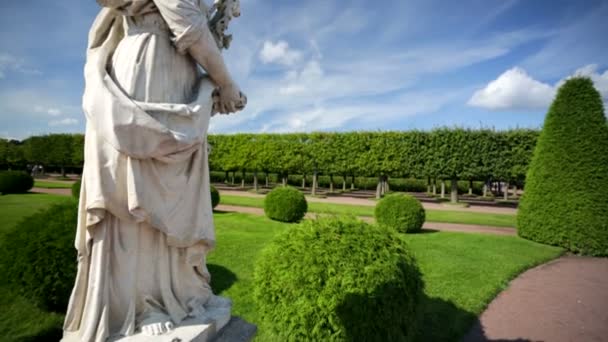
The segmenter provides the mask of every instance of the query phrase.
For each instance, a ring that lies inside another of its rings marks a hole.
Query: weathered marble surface
[[[212,294],[205,256],[216,245],[210,196],[206,138],[210,118],[216,112],[227,114],[242,109],[247,100],[230,76],[219,50],[231,42],[224,32],[231,19],[240,14],[238,0],[219,0],[210,8],[201,0],[96,0],[103,8],[91,28],[85,68],[85,90],[83,105],[87,120],[85,143],[85,160],[79,207],[79,219],[75,244],[78,251],[78,274],[64,323],[64,341],[104,341],[121,336],[165,341],[170,334],[193,333],[202,327],[193,323],[208,322],[208,333],[226,324],[230,316],[230,302]]]

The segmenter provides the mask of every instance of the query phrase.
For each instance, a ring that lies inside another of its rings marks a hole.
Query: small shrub
[[[212,208],[215,209],[220,202],[220,196],[219,192],[214,186],[210,186],[211,198]]]
[[[354,219],[344,220],[333,218],[324,218],[295,226],[280,234],[265,248],[257,262],[254,275],[254,295],[263,328],[280,341],[410,341],[416,336],[423,283],[415,261],[401,237],[393,230],[387,227],[372,225]]]
[[[76,257],[77,253],[74,247],[74,242],[77,220],[77,205],[74,200],[69,200],[63,203],[54,205],[47,209],[24,219],[15,228],[4,235],[0,247],[0,272],[11,287],[42,309],[58,312],[64,312],[67,307],[76,274]]]
[[[72,186],[71,191],[73,197],[77,199],[79,199],[81,188],[82,181],[81,180],[77,180]]]
[[[375,208],[375,217],[377,222],[382,225],[386,225],[403,233],[410,233],[420,231],[425,220],[425,211],[421,203],[413,196],[402,194],[390,194],[379,201]]]
[[[19,171],[4,171],[0,173],[0,193],[5,194],[11,194],[26,193],[32,188],[34,184],[34,180],[32,176],[25,172]]]
[[[271,219],[278,221],[291,223],[300,221],[305,215],[308,209],[307,203],[304,195],[296,189],[291,187],[278,187],[267,194],[264,201],[264,210],[266,215]]]

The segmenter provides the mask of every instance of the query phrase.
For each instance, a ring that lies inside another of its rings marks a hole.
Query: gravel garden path
[[[499,235],[509,235],[513,236],[516,235],[516,229],[512,228],[472,225],[445,223],[429,222],[425,222],[423,229],[427,230],[460,232],[471,233],[477,233]],[[263,216],[265,211],[261,208],[247,207],[240,206],[226,205],[219,204],[216,208],[216,210],[226,212],[236,212],[257,215]],[[373,222],[375,220],[371,217],[361,217],[362,220],[369,222]],[[320,214],[313,213],[309,213],[305,215],[308,218],[314,218]]]
[[[552,342],[583,341],[587,342],[598,341],[608,341],[608,258],[598,258],[571,256],[565,256],[555,260],[526,271],[510,283],[509,287],[498,295],[481,316],[470,332],[464,338],[464,342],[499,341],[543,341]]]
[[[472,212],[506,214],[516,214],[517,209],[512,208],[480,206],[472,205],[469,207],[456,207],[445,204],[422,202],[425,209]],[[356,198],[344,196],[321,198],[306,196],[307,201],[312,202],[325,203],[342,204],[371,206],[375,206],[376,202],[368,199]],[[263,198],[263,195],[252,193],[246,191],[230,190],[220,190],[220,194],[236,196],[259,198]]]
[[[71,189],[67,188],[39,188],[35,187],[30,190],[30,191],[36,193],[44,193],[49,194],[62,195],[71,196]]]

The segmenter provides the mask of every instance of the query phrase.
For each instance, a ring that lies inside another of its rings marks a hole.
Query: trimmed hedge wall
[[[72,198],[63,203],[56,204],[45,210],[26,218],[0,239],[0,272],[11,287],[43,309],[58,312],[65,312],[76,276],[77,266],[76,260],[77,253],[74,247],[74,243],[77,221],[77,203]]]
[[[264,210],[266,215],[271,219],[278,221],[291,223],[300,221],[305,215],[308,209],[307,202],[304,195],[297,189],[290,187],[277,187],[266,195],[264,201]]]
[[[375,217],[378,224],[385,225],[394,229],[402,233],[413,233],[421,230],[426,218],[424,209],[420,201],[412,196],[403,194],[391,194],[386,196],[377,203],[375,209]]]
[[[26,193],[32,188],[34,184],[34,180],[32,176],[24,172],[20,171],[4,171],[0,173],[0,194],[11,194]]]
[[[407,192],[427,192],[427,180],[419,179],[390,177],[389,180],[389,186],[392,191]],[[355,177],[355,188],[361,190],[375,190],[377,185],[378,177]],[[226,178],[226,173],[221,171],[211,171],[211,181],[214,183],[230,183],[232,179],[232,172],[230,172]],[[296,187],[301,187],[303,176],[298,174],[288,175],[287,184]],[[318,175],[318,186],[327,189],[330,187],[330,177],[325,175]],[[459,194],[467,194],[469,187],[469,181],[458,181],[458,190]],[[484,182],[475,181],[473,184],[473,194],[478,195],[482,195]],[[339,191],[342,189],[344,176],[334,176],[334,190]],[[269,182],[274,186],[282,181],[277,174],[269,173]],[[242,172],[234,172],[234,179],[235,185],[240,185],[243,178]],[[249,187],[253,182],[253,173],[245,172],[245,182]],[[260,185],[264,185],[265,181],[265,173],[258,173],[258,180]],[[306,181],[306,187],[312,186],[312,176],[307,174]],[[347,190],[351,189],[352,177],[346,177]],[[439,188],[440,182],[438,179],[437,185]]]
[[[417,333],[423,284],[418,267],[406,244],[395,231],[387,227],[372,225],[353,219],[326,218],[313,221],[306,221],[279,234],[262,252],[254,271],[254,297],[262,322],[261,326],[279,341],[413,341]]]
[[[601,256],[608,256],[608,203],[605,193],[608,188],[608,125],[604,114],[601,96],[594,88],[591,80],[587,78],[574,78],[567,81],[560,89],[547,115],[527,177],[526,190],[520,203],[517,220],[518,234],[522,237],[539,242],[563,247],[573,252],[590,255]]]

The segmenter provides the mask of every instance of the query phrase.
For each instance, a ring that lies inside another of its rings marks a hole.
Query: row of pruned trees
[[[409,177],[427,179],[430,191],[436,191],[438,183],[443,189],[446,181],[451,183],[451,200],[456,201],[458,180],[479,181],[495,181],[523,185],[527,168],[532,155],[538,134],[537,130],[519,129],[506,131],[458,129],[443,128],[430,131],[319,133],[211,135],[208,139],[213,151],[210,156],[210,168],[216,171],[254,173],[254,189],[259,187],[260,173],[266,174],[277,173],[285,184],[289,174],[312,176],[312,193],[316,191],[318,174],[330,176],[330,192],[334,187],[333,177],[340,175],[343,180],[342,187],[346,189],[346,178],[355,176],[378,177],[377,198],[388,190],[388,177]]]
[[[0,169],[24,169],[29,165],[42,165],[55,168],[61,171],[64,176],[68,167],[77,168],[82,168],[84,160],[84,136],[81,134],[50,134],[52,135],[34,136],[21,141],[0,139]]]
[[[210,135],[208,140],[212,148],[210,159],[210,168],[215,171],[253,173],[254,187],[258,188],[261,180],[267,183],[269,173],[278,174],[285,185],[288,175],[294,174],[312,176],[312,193],[316,192],[318,175],[327,175],[330,179],[330,192],[340,185],[346,191],[346,179],[357,177],[378,177],[377,197],[388,191],[388,177],[409,177],[427,180],[429,191],[435,192],[438,187],[444,188],[446,182],[451,183],[452,199],[457,197],[457,180],[480,181],[500,181],[513,184],[523,185],[527,168],[532,155],[538,134],[536,130],[520,129],[506,131],[455,129],[442,128],[429,131],[320,133]],[[54,134],[31,137],[23,141],[5,140],[0,139],[0,169],[23,169],[28,164],[38,164],[59,169],[64,173],[67,167],[83,167],[84,136],[79,134]],[[334,184],[334,176],[341,176],[342,184]],[[307,177],[302,177],[304,188]]]

